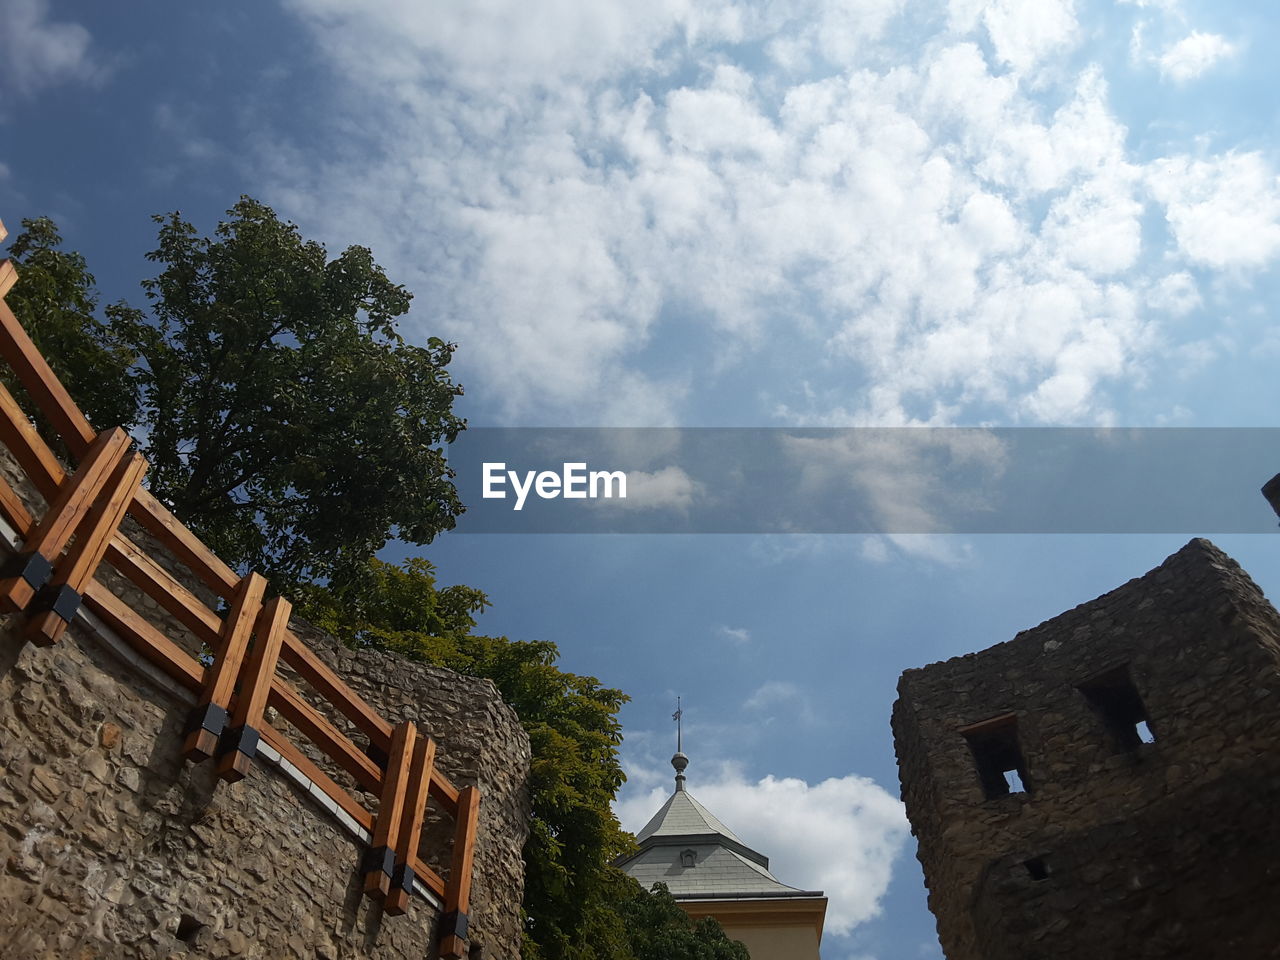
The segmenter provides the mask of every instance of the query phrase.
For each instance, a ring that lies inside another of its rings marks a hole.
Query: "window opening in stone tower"
[[[1018,739],[1016,718],[1012,713],[964,728],[961,732],[967,740],[985,796],[990,799],[1015,793],[1031,794],[1032,785],[1027,773],[1025,760]]]
[[[1155,735],[1142,700],[1132,680],[1127,666],[1120,666],[1102,673],[1079,685],[1078,689],[1083,693],[1090,706],[1097,712],[1118,748],[1122,750],[1134,750],[1142,743],[1155,741]]]

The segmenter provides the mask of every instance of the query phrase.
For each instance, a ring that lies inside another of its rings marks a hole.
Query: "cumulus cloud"
[[[535,8],[509,0],[482,5],[394,2],[359,11],[333,0],[289,0],[335,72],[333,150],[302,153],[274,141],[259,159],[276,206],[331,239],[369,244],[429,309],[413,319],[461,343],[455,364],[506,421],[630,425],[687,422],[690,402],[718,378],[768,360],[780,344],[830,386],[767,405],[794,421],[880,425],[960,422],[1105,423],[1114,417],[1111,391],[1138,382],[1160,324],[1161,254],[1171,250],[1211,270],[1258,268],[1271,261],[1280,229],[1273,167],[1258,155],[1175,153],[1153,165],[1134,155],[1100,67],[1071,67],[1083,34],[1073,0],[951,0],[933,35],[898,46],[891,27],[905,8],[899,0],[687,3],[557,2]],[[1169,62],[1178,77],[1222,48],[1201,39]],[[1166,214],[1168,236],[1143,234],[1144,203]],[[768,68],[741,53],[763,49]]]
[[[1194,31],[1186,37],[1172,45],[1159,56],[1157,62],[1162,76],[1176,83],[1183,83],[1199,77],[1220,61],[1236,54],[1236,46],[1217,34]]]
[[[727,625],[721,625],[717,631],[718,636],[729,641],[735,645],[744,646],[751,642],[751,634],[748,629],[740,627],[731,627]]]
[[[1153,196],[1163,205],[1179,251],[1194,263],[1218,269],[1260,267],[1272,260],[1280,250],[1280,178],[1259,152],[1231,153],[1207,159],[1172,157],[1153,162],[1146,179]]]
[[[88,30],[77,22],[52,20],[49,0],[0,0],[0,20],[5,26],[0,32],[0,73],[6,86],[24,96],[30,96],[49,86],[68,81],[92,81],[101,75],[101,69],[90,54],[91,36]]]
[[[854,775],[827,779],[813,785],[796,778],[765,777],[751,782],[737,768],[730,766],[690,781],[689,791],[747,844],[770,857],[770,869],[781,882],[804,889],[822,889],[829,898],[826,928],[832,934],[845,934],[878,914],[893,866],[909,834],[902,803],[872,780]],[[614,808],[626,829],[638,831],[664,802],[670,788],[662,784],[637,790],[635,778]]]

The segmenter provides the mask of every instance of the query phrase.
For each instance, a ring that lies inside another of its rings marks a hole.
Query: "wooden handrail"
[[[384,752],[390,749],[393,727],[385,720],[306,645],[291,631],[285,631],[281,656],[300,676],[345,716],[355,724],[358,730],[370,738],[370,743]]]
[[[441,958],[461,957],[464,947],[480,792],[474,785],[459,789],[435,766],[436,743],[407,720],[393,727],[287,627],[291,604],[279,596],[264,604],[266,581],[254,572],[242,578],[139,483],[148,465],[140,454],[127,454],[129,439],[119,428],[97,435],[2,298],[18,277],[11,261],[0,261],[0,354],[80,466],[71,473],[59,461],[10,392],[0,383],[0,439],[50,508],[36,518],[5,479],[0,476],[0,511],[28,548],[17,575],[9,568],[0,586],[12,609],[24,609],[34,596],[33,582],[51,579],[56,598],[52,609],[34,613],[25,634],[38,642],[55,642],[81,600],[143,658],[198,697],[183,751],[197,760],[220,752],[219,774],[232,781],[248,774],[259,737],[372,836],[363,869],[366,892],[381,896],[388,915],[405,912],[415,880],[444,900],[447,912],[439,933]],[[103,559],[216,654],[208,668],[159,630],[94,576]],[[118,528],[126,512],[232,609],[225,620]],[[419,857],[417,848],[429,796],[456,819],[450,876],[447,882]],[[268,705],[379,801],[376,817],[263,716]],[[387,758],[383,767],[276,672],[281,658]]]
[[[70,396],[6,303],[0,299],[0,356],[8,362],[23,387],[66,444],[72,456],[79,460],[97,434]]]
[[[222,620],[178,580],[118,530],[108,547],[106,559],[116,570],[190,630],[197,640],[212,647],[218,643]]]
[[[344,770],[355,778],[361,787],[375,794],[381,789],[382,769],[365,753],[335,727],[314,707],[304,699],[290,683],[277,676],[272,682],[267,703],[275,709]]]

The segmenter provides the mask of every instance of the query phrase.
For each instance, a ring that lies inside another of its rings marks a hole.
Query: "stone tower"
[[[1196,539],[1144,576],[987,650],[903,673],[892,719],[903,794],[947,960],[1048,960],[1052,958],[1280,958],[1280,617],[1238,565],[1206,540]]]

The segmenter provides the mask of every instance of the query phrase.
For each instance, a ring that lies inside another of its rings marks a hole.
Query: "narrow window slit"
[[[1047,880],[1050,875],[1050,870],[1047,861],[1042,857],[1036,857],[1024,861],[1023,865],[1031,879],[1037,882]]]
[[[985,796],[989,799],[1015,794],[1031,794],[1032,786],[1018,738],[1016,718],[1012,713],[967,727],[961,730],[968,743]]]
[[[1156,733],[1151,724],[1144,704],[1126,665],[1111,669],[1080,684],[1078,688],[1101,719],[1117,748],[1122,751],[1136,750],[1142,743],[1155,743]]]

